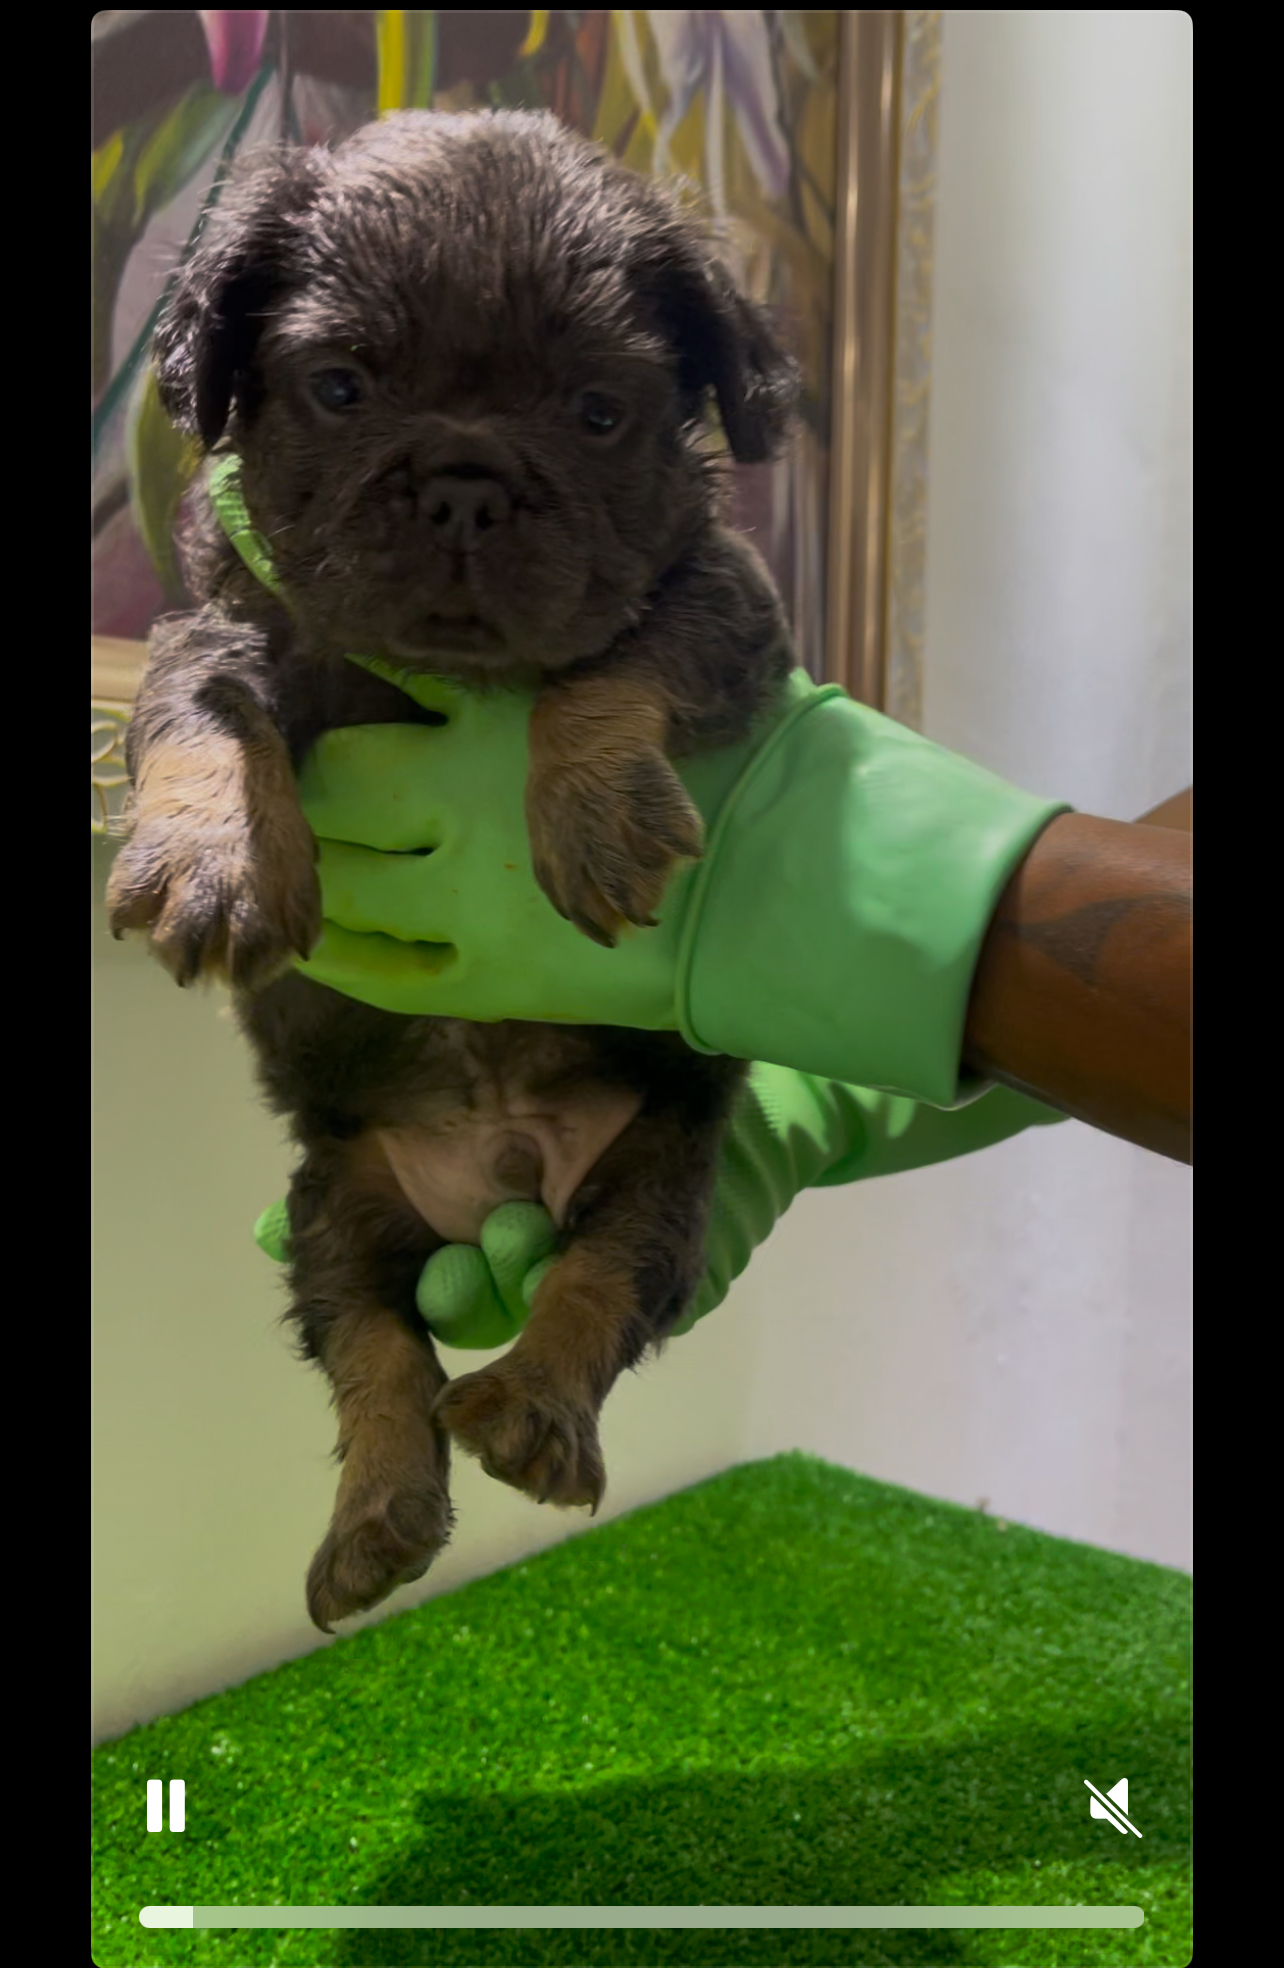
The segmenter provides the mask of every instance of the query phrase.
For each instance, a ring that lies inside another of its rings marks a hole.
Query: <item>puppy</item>
[[[596,1507],[604,1487],[598,1415],[615,1378],[668,1333],[696,1286],[721,1130],[745,1068],[692,1053],[676,1035],[392,1016],[332,994],[288,967],[320,933],[315,844],[297,803],[294,770],[323,729],[418,716],[406,697],[345,659],[353,651],[489,689],[535,686],[526,805],[533,869],[554,907],[599,943],[651,920],[675,861],[701,853],[702,825],[669,760],[740,738],[793,664],[779,600],[759,558],[720,522],[723,477],[706,444],[713,404],[737,460],[767,459],[785,435],[797,373],[687,211],[547,116],[405,112],[326,150],[287,148],[261,156],[230,185],[170,296],[154,345],[162,401],[181,429],[240,456],[247,508],[275,557],[284,603],[247,570],[206,505],[188,550],[196,612],[159,622],[128,738],[133,814],[107,897],[114,932],[141,927],[180,984],[211,973],[229,980],[271,1106],[289,1120],[301,1154],[289,1195],[291,1321],[334,1390],[341,1471],[333,1520],[307,1577],[308,1611],[323,1631],[422,1574],[450,1535],[449,1438],[533,1499]],[[415,1303],[421,1267],[444,1241],[476,1241],[488,1210],[513,1197],[544,1201],[558,1224],[561,1260],[538,1291],[528,1326],[499,1363],[448,1382]]]

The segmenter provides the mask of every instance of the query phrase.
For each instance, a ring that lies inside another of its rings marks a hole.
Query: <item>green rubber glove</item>
[[[615,950],[603,949],[555,913],[532,873],[524,807],[531,695],[515,693],[476,695],[442,679],[401,672],[373,658],[359,660],[443,720],[439,725],[352,727],[326,733],[299,773],[302,807],[318,839],[325,928],[303,972],[329,987],[389,1011],[490,1021],[512,1018],[678,1030],[675,987],[696,867],[676,870],[655,929],[625,929]],[[821,694],[800,671],[789,679],[780,704],[753,739],[684,764],[681,775],[707,820],[712,823],[773,726]]]
[[[707,1270],[698,1291],[674,1332],[681,1335],[722,1302],[733,1282],[800,1192],[916,1169],[973,1152],[1035,1126],[1059,1122],[1063,1116],[1019,1094],[996,1087],[965,1106],[945,1110],[767,1065],[754,1066],[725,1136],[706,1241]],[[438,1342],[460,1349],[504,1347],[520,1331],[529,1315],[531,1297],[554,1259],[555,1231],[550,1216],[535,1204],[516,1202],[498,1207],[483,1227],[481,1248],[448,1245],[429,1259],[416,1293],[420,1310]],[[288,1224],[280,1203],[262,1217],[255,1233],[262,1247],[280,1261],[288,1255]]]
[[[798,671],[748,742],[679,763],[678,772],[707,822],[705,857],[674,872],[655,928],[626,932],[615,951],[599,948],[555,914],[531,874],[523,803],[530,699],[517,695],[480,696],[370,660],[367,665],[444,718],[439,726],[360,727],[323,735],[301,772],[302,806],[318,838],[325,930],[303,972],[348,995],[402,1014],[611,1024],[680,1031],[694,1049],[768,1061],[948,1107],[980,1090],[961,1077],[960,1058],[969,991],[985,933],[1002,890],[1042,829],[1066,806],[1033,797]]]

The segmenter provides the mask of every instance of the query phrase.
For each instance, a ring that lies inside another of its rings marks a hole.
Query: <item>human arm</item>
[[[1139,817],[1137,824],[1170,828],[1193,835],[1193,787],[1187,787]]]
[[[1189,788],[1131,825],[1077,814],[1059,816],[1040,834],[1004,889],[983,945],[969,1000],[963,1051],[964,1065],[978,1075],[1029,1094],[1103,1130],[1182,1162],[1191,1161],[1191,1003],[1193,860],[1193,794]]]

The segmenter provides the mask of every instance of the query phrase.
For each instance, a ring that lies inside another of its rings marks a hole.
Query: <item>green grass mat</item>
[[[799,1454],[731,1471],[101,1747],[94,1757],[95,1871],[93,1959],[99,1964],[228,1963],[604,1964],[1153,1963],[1182,1968],[1192,1958],[1189,1865],[1189,1578],[1176,1572],[1062,1541],[880,1484]],[[966,1904],[994,1902],[1140,1904],[1147,1924],[1131,1932],[147,1932],[136,1922],[140,1906],[156,1904]],[[146,1779],[186,1781],[187,1832],[145,1832]],[[1085,1777],[1103,1791],[1127,1776],[1138,1839],[1090,1817]]]

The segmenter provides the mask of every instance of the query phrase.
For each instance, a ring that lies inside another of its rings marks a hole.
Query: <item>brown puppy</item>
[[[129,736],[133,826],[108,892],[113,928],[144,928],[181,984],[208,972],[230,980],[272,1106],[290,1119],[303,1156],[290,1189],[292,1319],[335,1391],[342,1471],[333,1523],[308,1576],[308,1609],[323,1629],[422,1573],[449,1535],[448,1436],[536,1499],[596,1505],[604,1484],[597,1416],[614,1379],[671,1329],[697,1283],[720,1130],[743,1069],[660,1034],[390,1016],[337,996],[285,968],[320,931],[315,845],[297,804],[293,769],[325,728],[414,716],[405,697],[344,659],[352,650],[493,688],[538,685],[526,806],[535,873],[558,911],[600,942],[650,918],[675,860],[701,852],[701,823],[668,760],[741,737],[793,662],[778,599],[754,551],[719,523],[720,478],[701,440],[711,398],[737,459],[763,460],[784,435],[797,375],[690,217],[660,190],[542,115],[401,113],[334,150],[288,149],[259,158],[228,190],[172,294],[155,343],[162,398],[181,427],[239,454],[249,512],[273,552],[289,611],[244,566],[207,510],[190,549],[198,612],[159,623]],[[475,1240],[487,1210],[517,1195],[553,1208],[564,1255],[540,1291],[529,1324],[501,1363],[448,1384],[414,1301],[421,1266],[442,1241]]]

